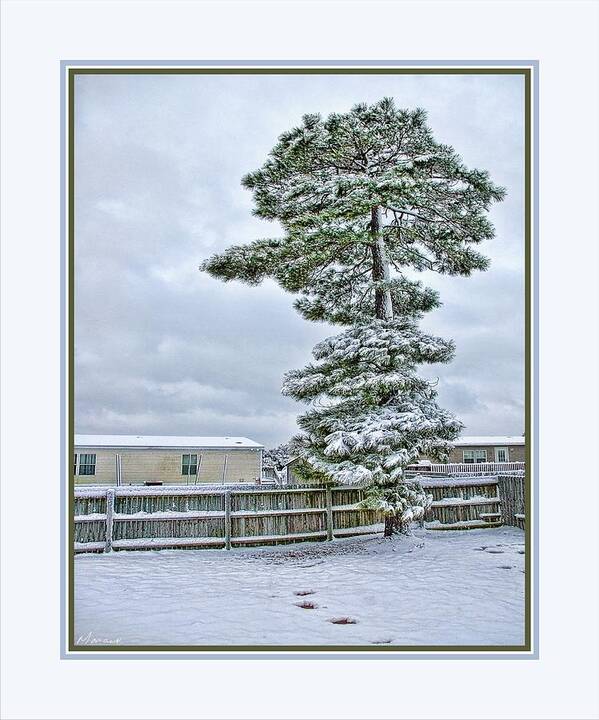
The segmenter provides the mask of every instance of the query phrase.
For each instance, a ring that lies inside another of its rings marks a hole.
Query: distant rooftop
[[[494,446],[525,445],[525,436],[462,436],[451,444],[458,447],[463,446],[475,446],[479,445]]]
[[[264,446],[244,437],[234,437],[230,436],[218,437],[194,436],[156,436],[134,435],[84,435],[76,434],[75,439],[75,446],[89,448],[157,448],[164,449],[169,448],[182,449],[193,448],[214,449],[237,448],[251,448],[260,449]]]

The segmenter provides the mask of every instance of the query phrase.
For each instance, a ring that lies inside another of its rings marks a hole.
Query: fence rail
[[[445,475],[456,473],[462,473],[473,474],[485,472],[496,473],[501,472],[524,471],[525,467],[525,462],[485,462],[483,463],[433,463],[425,465],[412,465],[407,467],[409,471],[425,474],[426,473],[441,473]]]

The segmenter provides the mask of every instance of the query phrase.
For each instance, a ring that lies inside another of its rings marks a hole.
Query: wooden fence
[[[179,487],[75,488],[74,552],[96,552],[127,549],[192,548],[227,548],[258,544],[274,544],[308,540],[329,540],[333,538],[381,532],[383,517],[379,511],[363,509],[357,506],[363,498],[363,490],[354,487],[262,489],[223,489],[219,490],[185,486]]]
[[[501,503],[503,519],[504,524],[515,526],[523,529],[525,521],[525,479],[523,475],[501,475],[497,477],[498,487],[498,493],[501,499]]]
[[[105,552],[128,549],[197,548],[220,548],[287,543],[305,540],[323,540],[379,532],[383,529],[383,517],[380,511],[364,509],[358,506],[364,496],[360,487],[301,487],[277,489],[251,488],[205,488],[189,486],[137,487],[103,488],[81,487],[74,490],[74,552]],[[418,476],[424,488],[434,498],[426,520],[426,528],[437,530],[488,528],[506,524],[524,528],[524,477],[520,474],[492,476],[448,477]]]
[[[434,496],[427,527],[431,529],[470,529],[480,527],[490,527],[504,524],[518,527],[524,530],[525,516],[525,479],[523,474],[516,473],[491,476],[456,476],[434,477],[422,474],[417,477],[425,490]]]
[[[434,479],[420,476],[420,480],[424,489],[433,496],[433,501],[425,524],[428,529],[441,530],[457,530],[496,527],[502,525],[502,516],[498,491],[497,478],[476,477],[455,479],[447,477]]]

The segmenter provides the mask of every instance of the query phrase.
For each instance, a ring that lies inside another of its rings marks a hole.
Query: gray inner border
[[[133,659],[305,659],[328,660],[467,659],[539,660],[539,520],[538,483],[539,361],[538,354],[539,272],[539,60],[491,60],[477,61],[467,60],[378,61],[372,60],[285,60],[281,61],[269,60],[180,60],[61,60],[60,65],[60,203],[60,285],[61,396],[60,415],[60,435],[61,439],[60,462],[60,574],[61,586],[60,609],[60,658],[64,660]],[[66,342],[67,338],[67,287],[66,264],[67,251],[66,216],[66,77],[69,66],[84,67],[94,66],[109,67],[286,67],[482,67],[527,67],[533,69],[532,78],[532,216],[533,226],[531,256],[532,293],[531,304],[532,341],[531,384],[532,400],[530,407],[532,424],[531,453],[534,471],[531,478],[534,489],[534,503],[531,508],[534,516],[534,533],[531,538],[534,549],[531,560],[534,621],[531,630],[532,653],[496,653],[446,652],[442,653],[398,651],[378,654],[355,651],[306,652],[282,651],[231,652],[225,651],[199,652],[133,652],[111,653],[67,652],[66,621],[67,614],[66,581],[66,555],[67,533],[66,502],[67,390],[68,386]]]

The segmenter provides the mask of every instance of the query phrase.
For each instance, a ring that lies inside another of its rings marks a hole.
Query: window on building
[[[74,461],[73,474],[76,475],[77,473],[77,453],[75,453],[74,456]]]
[[[495,462],[509,462],[509,453],[508,448],[495,448]]]
[[[182,454],[182,476],[195,476],[197,473],[197,454]]]
[[[80,454],[77,463],[77,457],[76,459],[76,467],[77,471],[76,474],[80,475],[95,475],[96,463],[96,454],[84,453]]]
[[[485,449],[478,450],[463,450],[463,459],[464,463],[483,463],[487,461],[487,455]]]

